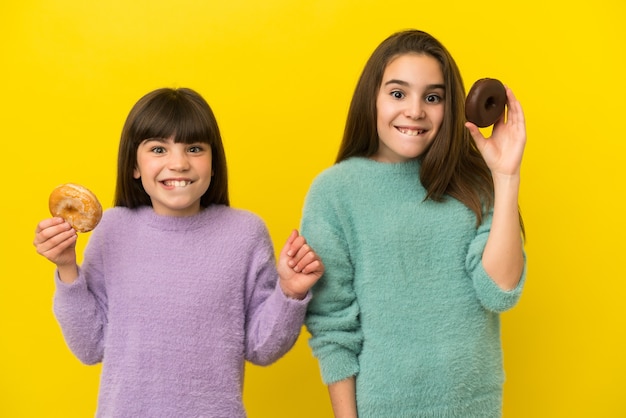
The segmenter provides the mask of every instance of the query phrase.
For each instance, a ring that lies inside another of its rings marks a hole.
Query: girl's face
[[[164,139],[160,138],[144,140],[139,146],[137,152],[137,163],[134,173],[134,178],[140,179],[145,190],[150,197],[154,211],[158,214],[172,216],[187,216],[197,214],[201,209],[200,200],[209,187],[212,175],[212,154],[210,146],[205,143],[186,144],[174,142],[174,137]]]
[[[445,89],[443,75],[437,60],[429,55],[403,54],[389,62],[384,72],[376,102],[377,112],[377,129],[379,140],[379,148],[372,158],[378,161],[391,163],[404,162],[419,156],[425,151],[435,138],[443,122],[444,112]]]

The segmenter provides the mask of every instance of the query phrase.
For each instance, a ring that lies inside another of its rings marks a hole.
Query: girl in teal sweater
[[[301,230],[326,264],[326,273],[314,288],[305,323],[312,336],[310,344],[318,360],[336,417],[384,418],[421,417],[501,417],[503,375],[499,314],[515,305],[521,293],[526,270],[522,239],[523,231],[518,209],[521,161],[526,139],[525,123],[521,105],[507,87],[507,114],[496,121],[490,138],[484,138],[477,126],[464,120],[465,91],[459,70],[446,48],[430,35],[413,29],[392,35],[377,48],[365,66],[354,95],[336,164],[319,175],[311,186],[304,208]]]

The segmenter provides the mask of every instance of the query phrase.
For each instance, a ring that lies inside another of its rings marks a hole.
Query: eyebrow
[[[391,79],[384,83],[385,86],[392,84],[398,84],[407,87],[411,86],[410,85],[409,83],[403,80],[395,79]],[[445,85],[443,84],[432,84],[427,86],[427,90],[437,89],[441,89],[445,91]]]
[[[142,141],[142,143],[156,141],[154,142],[164,143],[168,142],[168,138],[154,137],[150,137],[152,138],[147,138]]]

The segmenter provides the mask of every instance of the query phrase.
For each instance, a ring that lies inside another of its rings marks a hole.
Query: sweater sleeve
[[[265,225],[259,220],[253,240],[255,246],[246,284],[246,350],[246,360],[258,365],[269,365],[277,360],[290,350],[297,339],[303,324],[307,306],[311,298],[310,293],[302,300],[288,298],[283,292],[278,282],[278,276],[272,243]]]
[[[97,243],[99,234],[94,231],[85,251],[83,266],[79,270],[79,276],[72,284],[62,283],[56,271],[55,276],[56,288],[53,307],[55,315],[69,348],[80,361],[86,364],[95,364],[102,361],[104,352],[104,346],[103,342],[107,321],[107,299],[103,284],[104,280],[101,262],[100,247]]]
[[[491,226],[491,215],[489,215],[478,229],[476,236],[470,244],[466,261],[466,267],[472,278],[478,298],[483,306],[487,309],[494,312],[503,312],[514,307],[520,298],[525,282],[527,268],[526,261],[526,256],[524,252],[524,266],[519,283],[514,289],[508,291],[501,289],[487,273],[484,268],[482,262],[482,255],[486,245]]]
[[[309,306],[305,323],[311,335],[310,345],[319,362],[323,381],[327,384],[333,383],[356,375],[359,371],[358,356],[361,350],[363,340],[359,318],[360,312],[353,284],[354,271],[350,256],[350,251],[344,227],[338,218],[341,212],[334,207],[330,196],[319,182],[313,184],[306,199],[301,226],[301,232],[320,257],[325,265],[325,273],[313,288],[313,297]]]

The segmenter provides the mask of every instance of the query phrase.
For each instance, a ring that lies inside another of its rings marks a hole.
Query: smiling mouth
[[[191,184],[191,181],[187,180],[166,180],[162,182],[165,186],[172,187],[185,187],[190,184]]]
[[[422,129],[418,129],[402,127],[396,127],[396,128],[400,133],[411,136],[417,136],[426,132],[426,130]]]

